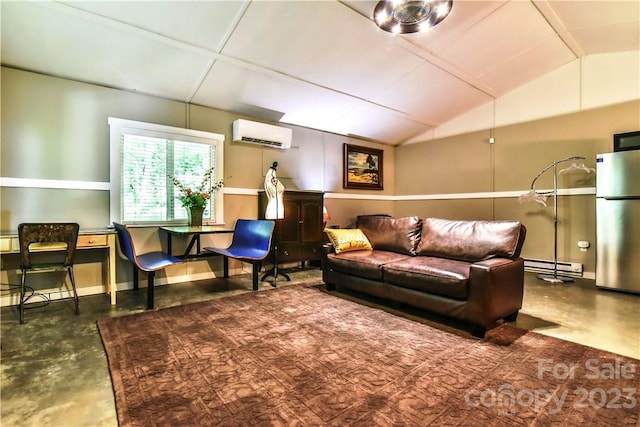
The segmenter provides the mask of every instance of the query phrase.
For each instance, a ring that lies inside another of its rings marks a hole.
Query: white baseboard
[[[156,278],[154,286],[163,286],[191,281],[195,281],[206,280],[218,277],[222,277],[222,272],[218,272],[219,276],[211,272],[202,272],[204,273],[177,276]],[[37,289],[36,293],[46,296],[49,300],[53,301],[72,297],[72,290],[66,288]],[[12,292],[0,297],[0,307],[18,305],[20,290],[18,285]],[[85,296],[102,294],[106,294],[106,290],[105,286],[91,286],[89,287],[77,287],[77,292],[80,297]],[[117,284],[117,291],[129,290],[133,290],[133,282],[121,282]],[[229,274],[231,276],[243,274],[247,274],[247,271],[240,269],[230,269]],[[140,287],[146,287],[146,280],[144,274],[140,274]],[[109,300],[105,298],[105,304],[110,304]],[[117,302],[117,292],[116,294],[116,304]],[[38,301],[37,298],[34,302]]]
[[[35,291],[35,295],[42,295],[51,300],[58,300],[72,297],[73,295],[71,289],[61,288],[51,288],[49,289],[39,289]],[[0,296],[0,306],[10,306],[19,304],[20,290],[19,286],[14,288],[14,290],[7,295]],[[105,293],[105,286],[93,286],[89,287],[77,288],[78,294],[80,296],[102,294],[100,293]],[[33,302],[43,301],[36,296],[35,296]]]

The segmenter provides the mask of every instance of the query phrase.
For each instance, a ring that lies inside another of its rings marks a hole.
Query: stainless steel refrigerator
[[[596,235],[597,239],[596,254],[596,286],[599,287],[640,293],[640,150],[631,150],[596,155]]]

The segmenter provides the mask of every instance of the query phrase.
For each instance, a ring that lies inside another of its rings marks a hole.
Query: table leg
[[[194,234],[191,239],[185,251],[184,255],[185,259],[190,253],[196,241],[198,242],[197,249],[199,254],[200,247],[199,240],[199,236],[198,234]]]
[[[116,305],[116,299],[117,288],[116,277],[116,234],[109,234],[107,237],[108,247],[106,257],[107,255],[107,280],[106,282],[107,292],[110,296],[111,305]]]

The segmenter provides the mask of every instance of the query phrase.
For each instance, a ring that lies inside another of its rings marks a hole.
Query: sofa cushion
[[[371,250],[372,246],[364,233],[359,229],[326,229],[324,230],[333,246],[336,254],[349,251],[362,250]]]
[[[464,300],[468,298],[468,283],[471,264],[464,261],[433,257],[419,256],[385,264],[383,268],[383,278],[385,282],[396,286],[457,299]]]
[[[339,254],[329,253],[326,258],[326,264],[325,268],[339,272],[370,279],[382,281],[382,272],[381,267],[388,262],[399,261],[410,257],[409,256],[387,251],[371,250],[373,251],[357,251],[343,252]]]
[[[426,218],[423,222],[422,233],[417,253],[418,255],[442,257],[473,262],[494,257],[514,258],[518,256],[521,246],[520,240],[521,232],[521,223],[517,221],[459,221],[434,218]]]
[[[411,216],[398,218],[381,216],[360,216],[357,220],[356,227],[362,230],[372,245],[373,249],[396,252],[409,255],[415,255],[421,235],[422,220],[416,216]]]

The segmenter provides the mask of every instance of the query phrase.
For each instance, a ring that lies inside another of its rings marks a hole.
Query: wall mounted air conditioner
[[[242,119],[238,119],[233,122],[233,141],[254,144],[266,147],[283,149],[290,148],[292,139],[292,130],[288,128],[271,125]]]

